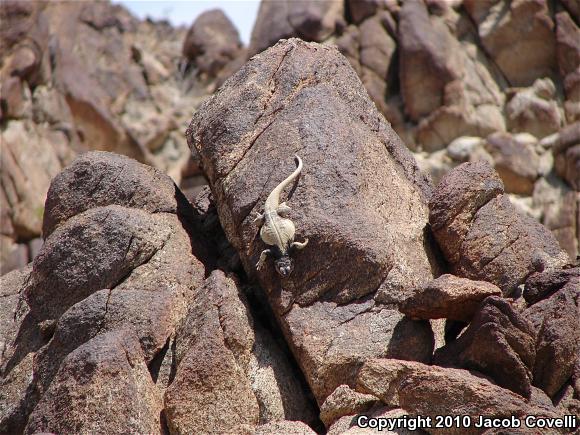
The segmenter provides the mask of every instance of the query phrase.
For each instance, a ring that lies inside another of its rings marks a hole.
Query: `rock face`
[[[441,181],[430,200],[430,222],[435,236],[448,262],[456,275],[472,279],[484,279],[500,287],[504,294],[509,294],[539,267],[551,267],[567,264],[568,258],[550,232],[531,218],[517,212],[503,192],[503,185],[497,174],[486,162],[463,164],[449,172]]]
[[[357,376],[357,391],[375,395],[387,406],[403,408],[412,415],[430,416],[434,419],[436,415],[487,415],[499,418],[520,417],[531,414],[549,416],[557,415],[554,408],[547,407],[543,408],[529,404],[520,396],[510,391],[503,389],[480,377],[475,376],[466,370],[429,366],[416,362],[382,359],[368,360],[362,367]],[[450,434],[477,434],[483,431],[472,426],[471,428],[455,428],[437,429],[435,433]]]
[[[220,92],[206,102],[194,118],[187,133],[190,146],[199,153],[217,203],[219,215],[228,239],[238,251],[247,272],[258,277],[320,404],[366,357],[384,355],[425,360],[429,358],[431,343],[429,327],[424,324],[403,320],[399,313],[383,304],[409,294],[414,286],[429,278],[437,266],[430,263],[430,251],[425,249],[426,201],[430,188],[401,142],[368,99],[360,82],[344,58],[334,49],[289,39],[255,57],[227,82]],[[296,257],[296,267],[289,279],[280,280],[270,265],[256,275],[255,265],[263,245],[257,236],[258,228],[252,221],[269,192],[292,170],[292,156],[295,152],[306,162],[303,174],[291,200],[292,216],[298,230],[298,239],[309,237],[309,246]],[[413,340],[417,345],[411,350],[404,340]],[[408,207],[396,207],[404,199]],[[397,340],[391,335],[397,329]]]
[[[0,8],[3,24],[0,55],[0,118],[3,122],[0,137],[3,147],[0,204],[2,210],[1,251],[2,272],[24,265],[33,259],[37,250],[33,241],[41,236],[45,200],[50,181],[80,153],[90,150],[116,151],[166,171],[178,182],[189,155],[182,132],[184,119],[199,99],[191,92],[182,92],[183,80],[176,67],[180,58],[185,29],[172,29],[168,24],[137,20],[122,7],[105,2],[35,2],[25,5],[11,1],[2,3]]]
[[[474,281],[445,274],[425,284],[409,298],[402,303],[399,309],[402,313],[413,318],[428,319],[446,318],[446,319],[469,322],[478,309],[482,301],[489,296],[501,295],[501,290],[496,286],[484,281]]]
[[[489,376],[501,386],[509,389],[524,397],[531,397],[532,371],[536,355],[535,342],[535,332],[532,326],[523,316],[513,309],[509,302],[497,296],[492,296],[485,299],[480,308],[468,327],[457,340],[453,341],[435,352],[434,359],[435,364],[443,366],[452,366],[480,371]]]
[[[204,281],[205,269],[215,264],[215,250],[203,243],[199,217],[170,178],[158,170],[122,156],[104,152],[92,152],[82,156],[55,178],[49,190],[44,221],[46,241],[31,268],[13,272],[1,280],[7,309],[1,311],[2,348],[0,397],[15,397],[1,407],[0,429],[6,433],[69,432],[73,431],[165,433],[211,433],[229,430],[252,432],[257,425],[277,420],[300,420],[316,426],[316,409],[284,351],[265,327],[255,323],[236,279],[215,271]],[[111,406],[120,411],[110,414]],[[227,412],[232,418],[222,419]]]
[[[238,31],[224,13],[219,8],[201,13],[190,28],[185,38],[182,51],[184,57],[194,65],[197,70],[197,74],[204,75],[208,78],[216,77],[223,68],[240,54],[241,44],[239,37]]]

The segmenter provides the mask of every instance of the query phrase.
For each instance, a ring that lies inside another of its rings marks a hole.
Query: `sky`
[[[183,25],[189,27],[198,15],[207,10],[218,8],[223,10],[228,17],[234,24],[240,33],[240,37],[244,44],[248,45],[252,29],[257,13],[260,2],[259,0],[175,0],[169,1],[147,0],[113,0],[113,3],[123,4],[128,9],[139,18],[143,19],[148,16],[154,19],[168,19],[174,26]]]

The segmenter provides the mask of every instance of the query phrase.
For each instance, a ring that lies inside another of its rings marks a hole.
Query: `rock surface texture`
[[[556,418],[580,415],[580,269],[579,265],[580,189],[580,8],[571,0],[372,0],[300,1],[262,1],[249,46],[244,48],[236,28],[221,10],[204,11],[189,28],[174,28],[166,21],[138,20],[122,6],[106,2],[0,2],[0,434],[95,433],[302,435],[374,434],[376,429],[356,425],[362,415],[392,423],[442,415],[473,423],[468,427],[385,428],[381,434],[539,434],[523,422],[525,416]],[[258,271],[255,265],[265,247],[258,218],[271,191],[295,169],[295,154],[305,163],[300,175],[281,192],[279,212],[305,249],[291,251],[292,272],[282,278],[270,257]],[[520,420],[521,428],[476,428],[479,415]],[[578,419],[573,427],[540,428],[542,434],[578,433]]]
[[[387,356],[427,360],[432,344],[427,324],[406,320],[390,305],[432,275],[436,267],[425,238],[428,212],[426,202],[430,187],[401,141],[370,102],[357,76],[337,50],[293,39],[281,42],[267,52],[255,57],[227,82],[216,95],[208,100],[194,118],[187,133],[190,145],[199,153],[217,203],[219,215],[228,239],[238,251],[248,275],[257,275],[320,404],[368,356]],[[257,274],[254,267],[263,248],[253,220],[270,191],[291,172],[293,154],[298,154],[306,164],[290,203],[299,238],[308,237],[311,242],[295,258],[295,270],[288,279],[280,280],[270,265]],[[412,349],[403,342],[407,339],[415,343]],[[403,200],[409,207],[396,207]]]

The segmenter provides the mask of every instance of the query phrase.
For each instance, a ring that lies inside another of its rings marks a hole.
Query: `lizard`
[[[304,249],[308,243],[308,238],[303,242],[298,242],[294,241],[295,233],[296,229],[294,223],[286,217],[291,209],[285,202],[280,203],[280,197],[285,187],[294,181],[301,173],[303,166],[302,161],[298,155],[294,155],[297,166],[296,170],[274,188],[268,196],[265,202],[263,215],[259,213],[253,222],[261,226],[260,231],[260,236],[263,242],[272,247],[262,251],[255,269],[260,270],[263,266],[268,255],[274,256],[276,270],[281,276],[286,277],[290,275],[294,267],[292,259],[290,255],[292,251]]]

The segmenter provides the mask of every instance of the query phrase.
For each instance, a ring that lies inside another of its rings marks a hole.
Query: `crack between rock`
[[[113,289],[109,289],[107,297],[105,304],[104,314],[103,315],[95,336],[100,334],[104,328],[105,326],[106,319],[108,314],[109,304]]]

